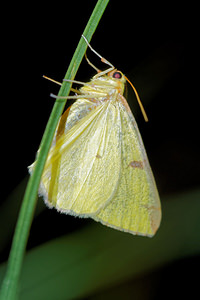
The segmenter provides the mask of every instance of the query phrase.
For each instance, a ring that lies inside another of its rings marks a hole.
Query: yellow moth
[[[39,194],[43,196],[45,202],[50,208],[55,207],[59,212],[81,217],[89,217],[110,227],[133,234],[148,236],[153,236],[159,227],[161,218],[161,210],[159,197],[154,179],[143,143],[136,122],[127,102],[123,95],[125,83],[128,79],[109,62],[93,49],[84,36],[84,40],[93,52],[100,57],[109,67],[106,71],[100,71],[86,58],[88,62],[98,73],[87,83],[67,80],[82,85],[77,95],[66,97],[77,100],[60,118],[48,156],[41,180]],[[130,84],[134,90],[145,119],[148,120],[134,86]],[[31,173],[34,167],[34,163],[28,168]]]

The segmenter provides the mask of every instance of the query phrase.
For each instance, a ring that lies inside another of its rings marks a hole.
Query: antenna
[[[136,89],[130,80],[124,75],[125,79],[128,81],[132,88],[135,94],[139,105],[144,118],[146,122],[148,122],[148,118],[144,108],[141,101]]]

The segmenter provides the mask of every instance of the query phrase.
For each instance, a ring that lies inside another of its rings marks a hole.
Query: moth
[[[97,68],[86,58],[89,64],[98,72],[90,81],[85,83],[73,80],[66,80],[82,86],[76,94],[67,98],[76,100],[62,116],[57,127],[41,179],[39,193],[49,208],[55,207],[58,211],[63,213],[86,218],[91,218],[115,229],[134,234],[152,237],[156,232],[161,222],[161,208],[159,196],[155,182],[139,130],[128,103],[123,95],[126,81],[131,84],[145,119],[147,122],[147,117],[137,92],[135,88],[125,75],[93,49],[84,36],[82,36],[88,46],[108,67],[105,71],[101,71]],[[35,162],[28,169],[32,173]]]

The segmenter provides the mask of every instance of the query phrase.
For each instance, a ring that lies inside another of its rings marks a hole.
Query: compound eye
[[[121,72],[117,71],[113,73],[113,78],[120,79],[122,76]]]

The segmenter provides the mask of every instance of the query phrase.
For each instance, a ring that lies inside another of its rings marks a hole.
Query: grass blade
[[[28,236],[36,203],[38,187],[39,187],[40,180],[48,153],[59,118],[64,108],[66,101],[56,101],[46,127],[40,146],[40,152],[38,156],[33,175],[30,178],[25,193],[19,216],[16,227],[7,267],[7,271],[4,279],[0,296],[3,299],[17,299],[17,294],[19,279],[24,254],[28,238]],[[96,5],[91,16],[83,33],[89,42],[93,34],[109,1],[110,0],[99,0]],[[81,38],[72,59],[65,77],[67,79],[73,79],[75,76],[85,52],[87,46],[83,38]],[[58,95],[61,96],[67,96],[70,90],[71,84],[64,81]]]

